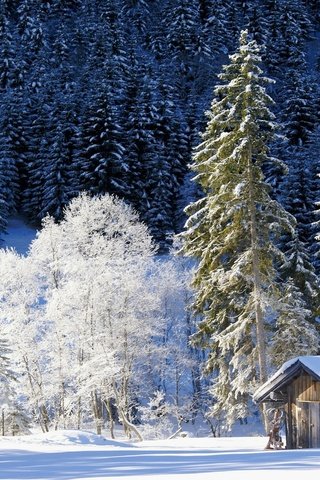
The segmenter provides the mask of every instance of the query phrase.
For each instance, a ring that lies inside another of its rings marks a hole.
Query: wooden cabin
[[[268,407],[283,410],[284,416],[286,435],[286,448],[290,449],[305,448],[320,448],[320,356],[301,356],[293,359],[287,362],[264,384],[255,392],[253,398],[256,403],[268,402]]]

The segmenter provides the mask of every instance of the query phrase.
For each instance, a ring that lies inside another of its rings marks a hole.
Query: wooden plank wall
[[[295,380],[289,388],[290,392],[290,399],[288,407],[291,405],[291,440],[287,443],[291,444],[291,448],[320,448],[320,382],[316,382],[309,375],[303,374]]]
[[[320,403],[309,403],[310,415],[310,430],[311,442],[310,447],[313,448],[319,448],[320,446]]]
[[[320,382],[315,381],[308,375],[304,374],[299,377],[293,382],[293,386],[295,393],[295,398],[300,401],[320,402]]]

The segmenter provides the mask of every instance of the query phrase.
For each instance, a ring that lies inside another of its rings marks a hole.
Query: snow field
[[[264,451],[266,437],[180,438],[169,440],[146,441],[139,443],[120,442],[106,439],[89,432],[68,430],[41,434],[35,434],[23,437],[4,437],[0,439],[0,480],[100,480],[104,479],[131,480],[257,480],[265,479],[278,480],[288,479],[293,480],[303,479],[305,474],[315,480],[320,476],[320,449],[272,451]]]

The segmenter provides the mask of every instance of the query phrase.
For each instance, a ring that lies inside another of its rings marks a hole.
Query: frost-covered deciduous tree
[[[1,327],[6,331],[8,339],[15,339],[11,342],[13,354],[14,368],[20,390],[28,400],[29,408],[34,420],[40,425],[43,431],[49,431],[49,418],[47,410],[47,394],[44,383],[44,379],[49,369],[48,352],[43,347],[43,337],[47,328],[43,322],[44,317],[43,304],[38,302],[42,295],[38,276],[29,258],[22,257],[13,251],[9,250],[0,250],[0,272],[1,276],[0,291],[0,299],[1,310],[0,321]]]
[[[183,409],[186,402],[193,402],[196,410],[197,400],[201,393],[201,389],[198,352],[193,349],[189,342],[190,335],[195,332],[195,324],[189,308],[193,295],[190,284],[192,270],[189,259],[173,258],[166,258],[157,262],[155,266],[156,281],[154,286],[155,292],[160,301],[160,311],[163,318],[162,327],[157,341],[161,347],[158,353],[159,357],[153,370],[155,386],[165,394],[165,401],[175,405],[176,409]],[[189,419],[193,418],[191,408],[189,408]]]
[[[12,370],[12,353],[13,353],[8,340],[4,334],[4,330],[3,325],[0,324],[1,337],[0,340],[0,398],[1,412],[0,425],[1,427],[0,434],[5,435],[14,435],[29,432],[28,427],[28,418],[21,404],[16,399],[16,380],[14,372]]]
[[[199,265],[194,276],[193,285],[196,290],[195,310],[204,315],[195,338],[204,346],[211,348],[206,370],[218,373],[212,390],[216,401],[213,411],[217,414],[224,411],[230,423],[235,418],[248,415],[248,398],[256,383],[266,381],[268,369],[266,349],[267,341],[265,327],[270,318],[270,313],[278,308],[280,286],[277,280],[276,264],[282,263],[282,254],[275,243],[280,231],[286,230],[292,233],[294,228],[294,220],[280,205],[270,197],[270,188],[265,181],[262,168],[267,162],[277,162],[271,156],[268,145],[274,134],[274,117],[268,108],[272,101],[266,92],[266,87],[270,81],[262,75],[258,45],[249,39],[247,31],[242,31],[239,50],[230,57],[231,62],[220,76],[223,84],[215,89],[216,97],[208,114],[209,120],[202,142],[195,151],[192,168],[196,173],[195,179],[203,188],[205,195],[202,199],[190,205],[186,211],[189,216],[186,226],[184,252],[199,259]]]
[[[120,200],[110,196],[91,198],[83,195],[72,201],[65,211],[64,220],[57,226],[50,218],[45,222],[44,227],[31,249],[30,256],[41,268],[47,288],[46,295],[46,314],[50,332],[50,339],[53,355],[53,370],[57,390],[52,394],[60,400],[57,408],[64,419],[66,415],[67,403],[79,406],[82,401],[90,402],[99,433],[102,428],[105,403],[115,399],[120,417],[129,430],[133,428],[129,418],[131,389],[138,371],[134,368],[139,357],[143,356],[156,328],[150,314],[156,306],[146,280],[146,270],[153,253],[153,244],[145,226],[139,222],[135,213]],[[74,371],[70,372],[70,364],[74,365]],[[76,370],[77,376],[71,380]]]
[[[11,381],[13,377],[13,373],[10,369],[10,355],[12,352],[9,346],[7,338],[3,338],[3,329],[1,329],[0,350],[0,389],[1,387],[0,399],[1,403],[9,403],[10,394],[12,393],[12,388]]]
[[[136,423],[140,414],[138,407],[157,391],[162,392],[168,405],[166,426],[174,419],[191,418],[190,401],[194,410],[201,392],[197,353],[188,345],[188,339],[194,328],[190,315],[185,310],[191,295],[188,283],[189,269],[185,266],[186,260],[156,259],[153,242],[146,227],[128,205],[116,198],[108,195],[92,198],[84,194],[72,201],[65,210],[63,219],[58,224],[51,216],[46,218],[26,257],[21,256],[10,250],[0,250],[0,283],[1,322],[9,338],[15,338],[13,349],[14,365],[18,381],[18,388],[34,420],[46,431],[52,428],[82,427],[84,423],[94,421],[99,434],[107,423],[114,437],[114,422],[119,419],[130,437],[133,433],[141,439]]]

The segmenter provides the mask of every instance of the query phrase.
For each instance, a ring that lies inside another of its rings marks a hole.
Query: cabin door
[[[309,431],[310,444],[310,448],[320,448],[320,403],[313,402],[309,402],[309,425],[310,433]]]

